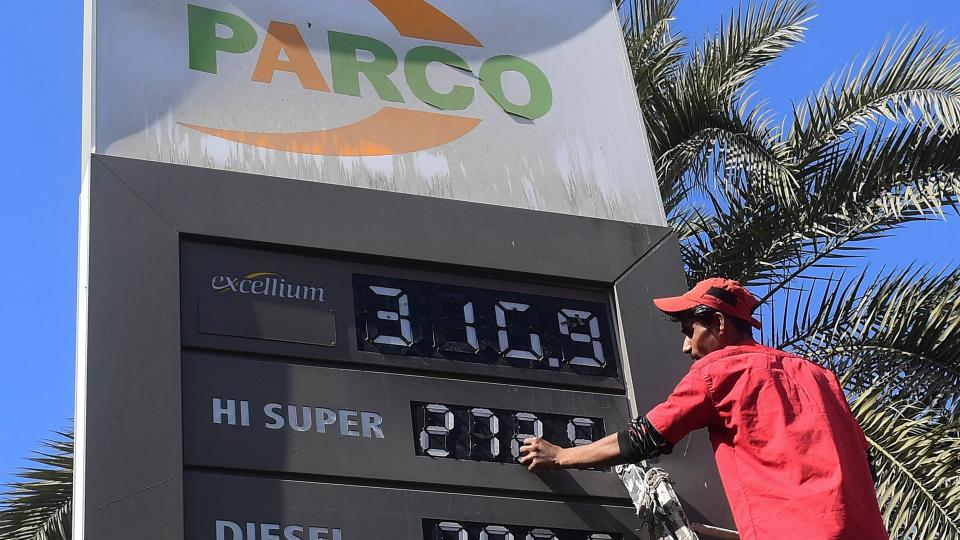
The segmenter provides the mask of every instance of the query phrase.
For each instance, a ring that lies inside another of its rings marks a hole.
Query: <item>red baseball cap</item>
[[[728,315],[750,322],[753,327],[760,329],[762,324],[751,315],[758,304],[757,299],[744,287],[737,281],[716,277],[702,280],[690,291],[680,296],[654,299],[655,306],[665,313],[673,315],[689,310],[701,305],[706,306]]]

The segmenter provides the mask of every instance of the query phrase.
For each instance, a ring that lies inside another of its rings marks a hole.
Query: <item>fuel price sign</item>
[[[608,0],[489,0],[327,0],[323,2],[259,2],[251,0],[99,0],[87,3],[84,154],[79,248],[74,533],[77,539],[304,540],[630,540],[642,538],[631,502],[614,472],[598,469],[530,473],[518,460],[522,440],[537,435],[565,447],[582,446],[623,428],[631,418],[662,400],[686,371],[673,328],[650,301],[685,289],[678,246],[663,214],[614,4]],[[721,525],[731,523],[706,439],[696,439],[664,461],[692,518]]]

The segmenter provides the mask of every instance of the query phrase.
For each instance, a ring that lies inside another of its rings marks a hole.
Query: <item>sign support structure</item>
[[[530,472],[517,462],[521,441],[535,435],[567,447],[596,441],[662,400],[686,371],[672,325],[650,301],[685,289],[677,238],[666,225],[613,2],[609,0],[494,0],[480,4],[451,0],[336,0],[275,5],[251,0],[86,0],[83,182],[79,241],[74,537],[209,540],[374,540],[386,531],[397,540],[644,540],[628,491],[614,471],[600,469]],[[669,470],[690,520],[724,526],[731,522],[707,438],[700,433],[680,443],[676,453],[649,464]],[[551,25],[542,25],[543,12],[559,13]]]

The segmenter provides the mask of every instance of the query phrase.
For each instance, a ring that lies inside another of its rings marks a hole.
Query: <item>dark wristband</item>
[[[641,416],[630,423],[628,427],[618,433],[618,444],[621,457],[628,463],[634,463],[661,455],[672,453],[673,446],[653,426],[645,416]]]
[[[633,454],[628,429],[624,429],[618,432],[618,443],[620,455],[626,462],[631,462],[630,458]]]

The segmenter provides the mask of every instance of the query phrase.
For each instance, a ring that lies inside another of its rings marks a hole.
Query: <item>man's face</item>
[[[720,339],[719,332],[712,328],[711,319],[701,319],[690,317],[685,317],[681,319],[681,329],[685,337],[683,344],[683,353],[688,354],[694,361],[698,360],[708,354],[719,349],[723,346]]]

